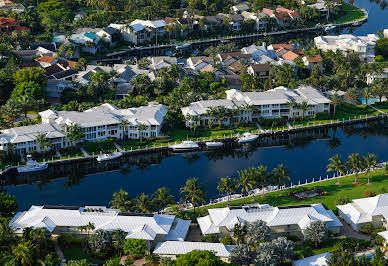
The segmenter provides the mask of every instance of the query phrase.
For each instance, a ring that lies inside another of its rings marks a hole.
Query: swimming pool
[[[373,104],[378,101],[379,101],[379,98],[371,98],[369,99],[368,100],[368,104]],[[359,100],[363,105],[366,104],[366,100],[363,98],[360,97],[356,99]]]
[[[65,37],[62,33],[61,35],[57,35],[53,36],[52,42],[58,42],[62,41]]]

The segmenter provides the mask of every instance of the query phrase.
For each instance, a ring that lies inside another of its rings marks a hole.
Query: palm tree
[[[137,128],[138,133],[140,138],[140,142],[142,142],[143,134],[142,130],[143,131],[147,129],[147,126],[143,124],[140,124]]]
[[[149,213],[150,211],[150,200],[149,196],[143,193],[137,198],[136,202],[136,206],[140,212],[145,213]]]
[[[32,245],[31,241],[26,241],[20,243],[12,249],[12,255],[14,256],[13,260],[16,265],[20,264],[21,265],[33,265],[34,259],[34,251],[35,247]]]
[[[340,174],[344,174],[345,172],[345,166],[344,164],[339,157],[338,154],[330,158],[329,159],[330,163],[327,166],[327,171],[335,171],[337,175],[338,179],[337,184],[340,184]]]
[[[383,102],[382,101],[383,96],[388,96],[388,90],[386,86],[384,86],[383,82],[382,82],[379,80],[378,79],[372,87],[372,91],[374,96],[379,97],[379,102]]]
[[[25,118],[25,121],[29,121],[28,120],[27,114],[30,109],[36,104],[36,102],[33,97],[32,97],[29,95],[22,95],[18,100],[18,102],[23,113]]]
[[[358,153],[353,153],[348,156],[348,159],[346,163],[347,166],[352,173],[355,173],[355,179],[354,184],[357,184],[357,180],[359,171],[362,169],[362,161]]]
[[[239,178],[237,183],[237,187],[239,187],[241,191],[242,194],[246,193],[246,195],[249,191],[249,190],[253,188],[253,184],[252,175],[250,171],[246,169],[240,171],[238,171],[238,174]]]
[[[0,107],[0,112],[4,120],[7,124],[11,124],[11,127],[14,127],[14,122],[16,118],[18,118],[21,111],[20,104],[16,101],[12,99],[8,99],[7,103]]]
[[[261,187],[263,190],[266,185],[267,185],[270,178],[270,173],[268,173],[267,168],[266,166],[260,165],[257,169],[256,174],[256,178],[257,182],[261,184]]]
[[[156,190],[154,198],[159,209],[163,209],[169,204],[175,203],[174,202],[174,196],[170,194],[169,189],[165,187],[163,187]]]
[[[130,211],[132,204],[131,200],[127,192],[121,189],[119,190],[121,191],[115,192],[114,191],[113,196],[111,201],[110,202],[111,208],[118,209],[123,212],[127,212]]]
[[[89,222],[86,226],[86,230],[88,233],[89,236],[89,232],[94,230],[95,228],[95,227],[94,223]]]
[[[342,103],[342,97],[340,96],[336,93],[335,93],[331,95],[330,98],[332,104],[334,109],[333,110],[333,116],[337,115],[336,114],[336,107],[340,104]]]
[[[217,188],[220,193],[226,193],[228,198],[228,202],[230,202],[230,194],[235,192],[235,189],[236,185],[235,180],[229,177],[223,177],[225,178],[221,178],[219,183],[218,184]]]
[[[41,133],[38,133],[36,136],[36,142],[38,143],[40,150],[44,152],[49,148],[51,143],[49,141],[45,134]]]
[[[330,13],[330,12],[334,7],[334,1],[332,0],[324,0],[324,6],[327,10],[328,11],[327,13],[326,20],[329,21]]]
[[[128,120],[124,119],[121,121],[121,125],[123,129],[123,139],[127,139],[128,136],[127,131],[129,124]]]
[[[302,119],[304,119],[305,115],[306,112],[311,109],[311,105],[310,105],[305,101],[301,102],[303,103],[298,104],[298,108],[302,111]]]
[[[274,178],[278,185],[284,184],[288,181],[290,180],[290,170],[282,164],[278,164],[277,168],[275,168],[272,170],[272,174],[273,180]]]
[[[181,195],[183,200],[191,202],[193,206],[194,210],[194,215],[195,213],[195,206],[199,206],[199,202],[206,203],[205,197],[206,193],[204,190],[204,185],[200,183],[199,183],[197,178],[191,178],[187,180],[185,185],[180,190]]]
[[[85,135],[85,134],[82,130],[77,124],[72,124],[74,125],[67,125],[65,129],[66,135],[66,136],[70,141],[72,144],[72,145],[77,142],[81,140]]]
[[[362,94],[364,99],[365,99],[366,103],[367,106],[368,104],[368,102],[371,97],[372,99],[373,94],[372,89],[369,87],[365,87]]]
[[[368,155],[363,157],[363,161],[365,169],[367,173],[368,179],[368,186],[370,183],[370,173],[377,165],[377,158],[375,154],[371,154],[369,153]]]

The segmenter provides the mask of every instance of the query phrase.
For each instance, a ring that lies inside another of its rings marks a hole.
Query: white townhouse
[[[181,109],[184,116],[189,116],[199,117],[198,125],[208,125],[209,121],[216,122],[214,117],[207,116],[209,108],[213,107],[222,106],[229,109],[237,109],[240,111],[235,114],[232,122],[228,117],[222,122],[226,125],[242,121],[249,122],[257,122],[260,117],[269,118],[285,117],[288,118],[302,116],[303,114],[301,110],[291,107],[289,104],[293,102],[299,103],[306,102],[310,105],[310,109],[303,115],[308,116],[310,116],[316,113],[326,112],[330,112],[330,105],[331,101],[320,92],[312,87],[308,86],[302,86],[295,90],[283,87],[279,87],[263,92],[245,92],[235,89],[225,91],[228,99],[199,101],[192,103],[188,106]],[[189,126],[194,121],[187,121],[185,126]]]
[[[376,34],[369,34],[366,36],[356,36],[349,34],[343,34],[345,35],[333,36],[319,36],[314,38],[314,42],[316,47],[324,51],[332,50],[333,52],[340,51],[345,54],[349,51],[353,51],[358,53],[361,59],[365,60],[367,62],[373,62],[375,55],[375,51],[376,41],[380,39]]]
[[[19,234],[23,233],[23,230],[27,228],[43,228],[56,235],[62,234],[70,232],[79,235],[91,233],[87,231],[80,231],[78,227],[87,225],[91,223],[95,226],[94,230],[104,230],[110,232],[121,230],[127,233],[125,239],[142,239],[147,240],[150,246],[154,243],[164,241],[183,241],[186,237],[191,221],[177,218],[173,215],[148,214],[130,213],[124,213],[117,209],[113,209],[102,206],[87,206],[83,207],[63,206],[38,206],[32,205],[29,210],[22,212],[18,212],[10,222],[9,226]]]
[[[308,226],[315,221],[321,221],[327,224],[329,231],[335,233],[339,233],[343,225],[331,210],[324,209],[324,205],[320,204],[274,207],[267,204],[262,205],[258,204],[238,207],[232,207],[209,209],[209,215],[197,219],[201,230],[202,234],[206,235],[211,234],[219,234],[220,236],[231,235],[236,224],[246,224],[258,221],[264,221],[271,228],[273,236],[292,234],[297,235],[301,235]]]
[[[152,36],[152,30],[146,27],[141,24],[133,24],[129,25],[123,24],[110,24],[109,27],[113,28],[119,31],[120,32],[123,39],[125,41],[135,44],[135,45],[142,44],[151,40]]]
[[[376,228],[383,226],[388,229],[388,193],[384,193],[373,197],[359,199],[355,199],[350,203],[343,205],[337,205],[339,215],[348,223],[349,223],[354,230],[359,231],[363,225],[371,223]]]
[[[367,80],[367,84],[370,85],[375,84],[373,83],[377,80],[381,80],[387,78],[388,78],[388,68],[384,68],[382,72],[382,73],[379,74],[374,72],[372,73],[368,73],[366,76]]]
[[[230,261],[230,253],[233,248],[235,248],[235,245],[227,245],[220,243],[197,242],[179,241],[167,241],[165,242],[161,242],[156,245],[153,254],[163,257],[167,257],[171,258],[175,260],[177,256],[185,254],[195,250],[205,251],[209,251],[214,252],[215,255],[228,264]]]
[[[136,108],[120,109],[114,105],[106,103],[100,106],[92,108],[83,112],[73,111],[63,111],[47,110],[39,113],[42,120],[42,124],[11,128],[0,131],[0,150],[7,152],[11,145],[17,154],[24,155],[33,151],[41,151],[39,144],[36,140],[39,134],[44,134],[50,143],[49,148],[57,150],[62,148],[66,148],[74,144],[69,141],[66,134],[66,126],[78,125],[85,134],[84,141],[95,141],[104,140],[108,138],[119,139],[123,139],[127,138],[134,139],[162,136],[161,129],[164,118],[167,112],[166,106],[155,103],[150,103],[149,105]],[[140,125],[144,125],[146,129],[140,130]]]

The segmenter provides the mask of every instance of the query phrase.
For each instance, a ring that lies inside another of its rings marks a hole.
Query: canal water
[[[130,195],[135,196],[143,192],[149,194],[153,193],[157,188],[164,186],[168,187],[173,195],[179,200],[179,190],[189,177],[197,177],[205,186],[207,193],[207,198],[214,198],[219,196],[216,188],[220,178],[228,176],[237,177],[237,171],[252,166],[264,165],[271,169],[282,163],[290,169],[293,183],[326,175],[326,166],[329,158],[334,155],[339,154],[342,159],[346,159],[349,154],[357,152],[364,156],[369,152],[377,155],[379,159],[384,161],[388,160],[388,122],[380,121],[329,129],[311,131],[274,138],[263,138],[255,145],[240,147],[235,144],[226,145],[224,149],[216,151],[205,151],[183,154],[176,154],[169,152],[163,152],[125,157],[120,160],[102,164],[92,161],[75,164],[51,167],[44,172],[32,174],[7,175],[5,190],[16,196],[21,210],[27,209],[31,204],[74,205],[108,205],[113,193],[121,188],[128,191]]]

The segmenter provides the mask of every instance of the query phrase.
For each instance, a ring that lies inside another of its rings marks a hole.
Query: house
[[[149,58],[151,62],[150,66],[149,66],[152,70],[156,71],[164,67],[168,67],[172,65],[177,65],[178,63],[178,61],[176,57],[164,56],[157,56]]]
[[[145,43],[150,41],[152,37],[152,30],[145,27],[141,24],[133,24],[126,26],[128,25],[122,24],[111,24],[107,27],[111,27],[115,29],[120,32],[122,37],[124,41],[132,43],[136,45]]]
[[[242,30],[242,26],[244,21],[244,17],[240,14],[237,14],[233,15],[229,15],[228,18],[229,16],[231,20],[232,30],[236,32]]]
[[[67,126],[78,125],[85,134],[83,141],[95,141],[104,140],[108,138],[119,139],[129,138],[134,139],[156,137],[162,136],[161,130],[167,110],[166,106],[155,103],[149,103],[149,105],[136,108],[120,109],[114,105],[110,104],[103,104],[100,106],[94,107],[83,112],[73,111],[63,111],[47,110],[39,113],[42,120],[42,124],[0,130],[0,149],[7,153],[10,146],[12,144],[17,155],[24,155],[33,151],[40,151],[40,147],[36,140],[38,134],[44,134],[50,143],[50,149],[58,150],[75,144],[69,141],[66,136],[65,130]],[[139,130],[139,125],[145,125],[147,129]],[[128,126],[122,127],[122,121],[128,122]]]
[[[242,4],[235,5],[230,8],[231,9],[231,13],[236,14],[241,14],[242,12],[246,12],[250,10],[250,8],[247,3],[240,3]]]
[[[381,80],[387,78],[388,78],[388,68],[384,68],[381,74],[373,73],[368,73],[366,76],[367,80],[367,84],[370,85],[375,84],[373,83],[377,80]]]
[[[388,38],[388,29],[384,29],[383,32],[383,34],[384,38]]]
[[[309,257],[294,261],[293,260],[293,265],[296,266],[326,266],[328,265],[327,262],[331,256],[331,253],[327,252],[325,253],[324,253]]]
[[[303,115],[310,116],[316,113],[326,112],[330,112],[330,105],[331,101],[324,96],[321,92],[309,86],[302,86],[295,90],[282,87],[278,87],[274,89],[263,92],[245,92],[235,89],[225,91],[228,98],[217,100],[209,100],[194,102],[189,105],[181,109],[183,116],[191,115],[200,119],[195,122],[199,125],[208,125],[209,123],[218,122],[216,118],[208,116],[207,110],[211,107],[223,106],[228,109],[234,109],[238,110],[240,106],[255,106],[254,110],[242,110],[234,114],[233,119],[227,118],[222,121],[223,124],[228,125],[242,121],[249,122],[257,122],[260,117],[268,118],[283,117],[289,118],[294,117],[298,117]],[[305,101],[310,105],[310,109],[305,114],[297,108],[289,105],[292,102],[300,103]],[[186,121],[186,126],[190,126],[193,121]]]
[[[78,235],[90,234],[90,230],[85,231],[79,230],[80,226],[85,226],[91,223],[95,228],[91,231],[104,230],[112,233],[119,230],[126,232],[126,239],[145,239],[149,244],[149,248],[154,243],[162,241],[184,241],[191,221],[177,218],[173,215],[149,214],[140,214],[124,213],[117,209],[113,209],[102,206],[86,206],[82,207],[64,206],[52,206],[46,205],[40,206],[32,205],[29,210],[22,212],[18,212],[9,223],[10,228],[14,229],[16,233],[22,234],[24,229],[29,228],[42,228],[56,235],[71,233]]]
[[[262,205],[258,204],[238,207],[231,207],[208,209],[209,215],[197,219],[201,231],[203,235],[214,234],[219,234],[220,237],[232,234],[235,224],[246,224],[258,221],[264,221],[271,229],[273,238],[282,235],[297,235],[302,236],[304,231],[309,225],[315,221],[319,221],[323,222],[327,225],[330,232],[339,233],[340,229],[343,225],[331,210],[327,210],[321,203],[318,204],[304,205],[273,207],[267,204]]]
[[[242,61],[246,63],[249,63],[252,59],[252,55],[248,54],[243,54],[240,52],[230,52],[228,53],[222,53],[217,55],[220,61],[223,66],[228,66],[237,61]]]
[[[20,21],[17,20],[13,18],[4,17],[0,17],[0,31],[5,32],[3,31],[9,32],[13,31],[15,28],[16,27],[20,26]]]
[[[60,99],[62,95],[63,90],[67,88],[73,88],[73,84],[72,82],[68,80],[56,79],[49,79],[48,78],[47,83],[45,90],[48,98],[49,103],[61,103]]]
[[[247,67],[247,72],[248,74],[256,76],[262,82],[263,82],[267,79],[269,79],[269,74],[271,69],[271,65],[265,64],[250,64],[248,68]]]
[[[266,14],[270,17],[275,19],[277,23],[281,26],[285,26],[289,25],[290,21],[297,19],[301,17],[301,14],[295,11],[291,10],[281,7],[277,7],[276,9],[264,8],[262,9],[262,13]]]
[[[384,243],[383,244],[385,248],[388,248],[388,231],[385,231],[377,233],[379,235],[384,239]]]
[[[356,36],[349,34],[343,34],[345,35],[333,36],[319,36],[314,38],[314,42],[316,47],[324,51],[332,50],[333,52],[339,51],[346,55],[348,51],[352,51],[358,53],[361,59],[367,62],[373,62],[375,55],[375,50],[376,42],[380,38],[375,34],[369,34],[366,36]]]
[[[316,64],[322,72],[323,68],[323,61],[322,57],[318,54],[317,55],[311,56],[304,56],[302,59],[303,62],[306,67],[311,70]]]
[[[316,3],[307,5],[308,8],[312,9],[316,9],[319,13],[322,18],[327,16],[328,12],[327,8],[326,7],[325,2],[322,0],[318,0]],[[336,5],[336,3],[333,4]]]
[[[343,205],[338,205],[337,207],[340,218],[341,216],[355,231],[360,231],[362,226],[371,223],[375,228],[379,228],[383,226],[388,229],[388,193],[385,193],[372,197],[360,199],[355,199],[350,203]]]
[[[112,27],[105,27],[96,33],[102,40],[107,41],[110,45],[111,46],[117,44],[120,40],[120,34]]]
[[[99,50],[100,49],[100,45],[101,37],[94,32],[92,31],[85,31],[85,32],[74,34],[71,35],[68,41],[73,44],[79,46],[81,46],[82,51],[92,54],[96,54]]]
[[[226,263],[230,263],[230,252],[236,245],[227,245],[220,243],[195,242],[181,241],[164,241],[166,242],[161,242],[156,245],[153,254],[163,257],[167,257],[171,258],[175,260],[177,256],[188,253],[195,250],[205,251],[209,251],[214,252],[214,254]]]
[[[214,66],[214,59],[211,57],[202,56],[198,56],[196,57],[189,57],[186,62],[186,67],[194,70],[199,71],[209,65]]]
[[[266,50],[265,46],[257,46],[254,44],[251,45],[247,47],[243,47],[241,50],[241,53],[244,54],[248,54],[252,55],[252,57],[254,61],[258,60],[261,56],[266,55],[267,55],[267,48]]]
[[[153,33],[152,36],[163,36],[166,32],[165,26],[167,25],[165,21],[163,20],[154,20],[156,21],[144,20],[136,19],[130,23],[131,26],[136,25],[141,25],[146,28],[150,29]]]
[[[268,19],[267,19],[269,16],[267,14],[260,12],[256,14],[256,13],[244,11],[241,14],[244,18],[245,21],[250,20],[254,20],[255,22],[255,30],[259,31],[263,31],[268,23]]]
[[[36,56],[46,56],[55,57],[55,53],[52,51],[45,48],[39,46],[35,49],[27,50],[16,50],[12,52],[25,62],[30,62],[34,60]]]

